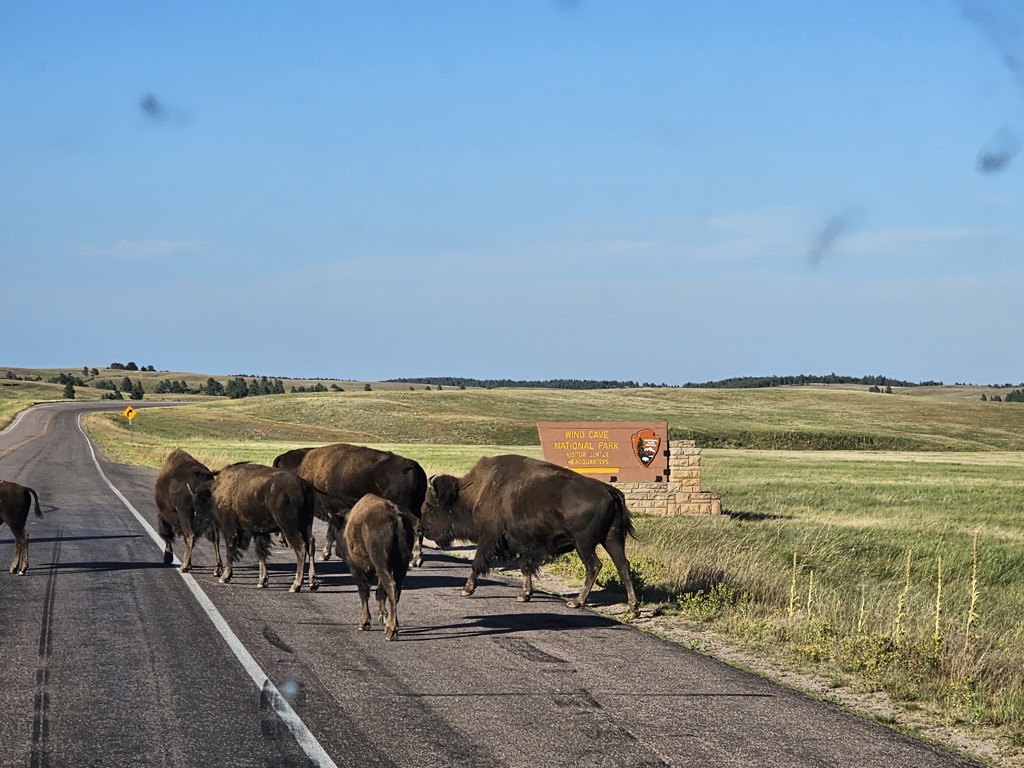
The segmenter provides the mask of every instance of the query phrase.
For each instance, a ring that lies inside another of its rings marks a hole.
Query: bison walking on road
[[[210,469],[182,449],[174,449],[167,457],[156,479],[154,493],[158,511],[157,518],[159,536],[165,541],[164,564],[170,564],[173,560],[173,543],[177,534],[182,536],[185,548],[179,569],[182,573],[191,571],[191,557],[196,538],[192,492],[201,485],[210,482],[215,476]],[[219,576],[223,571],[219,543],[219,532],[213,527],[208,530],[209,539],[213,542],[215,555],[214,575]]]
[[[25,575],[29,565],[29,538],[25,527],[34,499],[34,513],[37,518],[42,518],[38,496],[34,489],[8,481],[0,480],[0,525],[6,523],[10,528],[15,539],[15,554],[8,572]]]
[[[427,478],[421,466],[415,461],[391,452],[358,445],[339,443],[320,447],[295,449],[275,457],[274,467],[293,471],[324,493],[339,499],[358,499],[367,494],[373,494],[393,502],[414,517],[418,528],[418,520],[426,492]],[[331,548],[337,538],[330,516],[324,516],[329,526],[322,558],[329,559]],[[419,566],[422,561],[422,534],[416,533],[412,553],[412,566]]]
[[[517,600],[528,601],[532,593],[532,577],[543,563],[560,554],[576,550],[585,566],[586,576],[579,595],[568,602],[569,607],[583,606],[602,566],[595,547],[600,543],[610,556],[626,589],[629,607],[635,617],[639,608],[625,551],[626,536],[635,534],[623,494],[611,485],[552,464],[513,454],[481,458],[463,478],[443,474],[430,479],[421,519],[423,534],[445,548],[457,539],[478,543],[470,575],[461,593],[466,597],[475,591],[477,577],[488,573],[491,559],[500,555],[518,555],[523,573],[523,588]]]
[[[270,549],[270,534],[281,532],[296,555],[296,574],[290,590],[297,593],[302,585],[306,559],[309,559],[309,589],[316,590],[319,585],[315,571],[314,557],[315,545],[312,528],[315,492],[312,486],[293,473],[262,465],[242,462],[230,465],[219,471],[212,480],[198,487],[192,494],[196,528],[204,531],[215,526],[224,537],[227,553],[225,569],[220,578],[221,584],[231,580],[233,562],[240,558],[239,550],[247,548],[251,539],[255,538],[259,570],[258,588],[267,587],[266,557]]]
[[[377,581],[376,597],[380,622],[384,626],[385,638],[392,641],[398,632],[397,606],[410,562],[414,535],[415,521],[411,514],[394,503],[378,496],[367,493],[352,507],[344,521],[337,520],[337,550],[350,568],[359,593],[362,611],[359,630],[367,630],[370,626],[369,596],[371,579],[376,575]]]

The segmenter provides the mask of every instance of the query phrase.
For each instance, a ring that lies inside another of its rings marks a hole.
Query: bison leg
[[[313,534],[311,525],[307,535],[306,550],[305,549],[309,564],[309,571],[308,575],[310,591],[315,591],[319,588],[320,584],[315,571],[315,538]]]
[[[423,542],[423,534],[420,526],[420,522],[417,518],[414,525],[414,535],[411,565],[414,567],[421,567],[423,560],[422,552]]]
[[[322,554],[322,559],[326,561],[330,560],[332,547],[334,543],[336,534],[336,529],[333,518],[328,523],[328,528],[326,536],[326,542]]]
[[[602,564],[593,546],[584,548],[577,545],[577,551],[585,567],[586,575],[584,583],[578,596],[573,599],[568,601],[567,605],[572,608],[578,608],[584,605],[602,567]]]
[[[398,599],[395,581],[389,571],[378,571],[377,603],[381,622],[384,626],[385,638],[392,641],[398,633],[397,606]]]
[[[625,545],[624,536],[614,537],[614,531],[610,531],[603,545],[610,556],[617,570],[620,580],[626,589],[628,605],[632,615],[635,619],[639,614],[639,605],[631,577],[630,566],[625,553]]]
[[[225,531],[225,564],[219,579],[220,583],[228,583],[232,577],[233,567],[233,563],[235,559],[236,551],[234,531],[229,532]]]
[[[159,535],[165,542],[163,558],[164,564],[168,565],[172,563],[174,558],[173,551],[173,541],[175,537],[174,531],[161,512],[158,516],[158,523]]]
[[[297,543],[292,547],[296,557],[296,574],[290,589],[291,592],[300,592],[305,572],[305,563],[308,547],[308,539],[307,539],[296,534],[290,538]]]
[[[353,577],[356,583],[361,605],[361,615],[358,627],[359,631],[365,631],[369,629],[371,622],[371,618],[369,608],[369,595],[370,591],[369,578],[367,573],[361,569],[354,567],[350,565]]]
[[[215,563],[213,572],[214,576],[220,576],[223,571],[223,566],[221,558],[220,545],[220,533],[215,531],[213,543],[215,556]]]
[[[476,552],[473,561],[472,569],[469,577],[461,592],[461,596],[470,596],[475,592],[477,584],[478,575],[482,575],[488,573],[490,569],[489,554],[494,550],[495,542],[482,538],[478,541]]]
[[[191,569],[191,557],[196,537],[194,532],[186,533],[183,536],[185,547],[184,556],[179,570],[183,573],[189,572]],[[165,562],[166,560],[166,553],[165,555]]]
[[[15,574],[24,575],[28,567],[28,534],[23,531],[19,534],[14,532],[15,538],[15,552],[10,569],[10,573]]]
[[[266,557],[267,553],[270,549],[270,538],[268,534],[259,534],[253,537],[255,543],[256,559],[259,564],[259,579],[256,583],[256,589],[265,590],[270,581],[266,571]],[[302,572],[300,568],[299,572]],[[292,586],[295,586],[293,582]]]
[[[523,572],[523,578],[522,589],[520,593],[516,598],[518,602],[526,602],[530,601],[533,591],[533,587],[532,574],[524,569]]]

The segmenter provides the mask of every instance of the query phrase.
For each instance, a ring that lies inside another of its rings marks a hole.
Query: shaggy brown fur
[[[165,541],[164,564],[170,564],[173,560],[173,543],[177,534],[182,536],[185,548],[179,571],[186,572],[191,571],[191,557],[196,538],[192,494],[199,486],[212,480],[214,475],[210,469],[182,449],[174,449],[167,457],[156,479],[154,493],[158,512],[157,519],[159,536]],[[214,527],[210,532],[210,539],[214,545],[215,558],[214,575],[219,576],[223,569],[219,544],[219,535]]]
[[[583,606],[602,566],[595,547],[600,543],[610,555],[626,590],[630,609],[637,616],[638,605],[625,552],[625,538],[635,534],[623,494],[613,486],[559,466],[518,455],[483,457],[463,478],[441,475],[430,479],[421,521],[423,533],[444,548],[459,539],[478,543],[472,571],[461,593],[466,597],[475,591],[477,576],[488,573],[491,559],[499,555],[519,557],[523,573],[523,588],[517,600],[528,601],[532,593],[532,577],[543,562],[575,548],[587,572],[580,594],[568,602],[569,607]]]
[[[256,538],[256,553],[259,564],[259,588],[267,587],[266,557],[270,549],[270,534],[281,532],[296,555],[296,574],[290,590],[298,593],[303,581],[305,562],[309,559],[309,589],[315,591],[318,587],[313,554],[315,545],[312,526],[316,492],[312,486],[291,472],[253,463],[237,463],[220,470],[213,479],[199,487],[193,494],[196,529],[204,531],[215,526],[224,537],[227,553],[225,569],[220,578],[221,584],[231,580],[233,563],[240,558],[240,550],[247,548],[252,539]]]
[[[384,626],[385,639],[393,640],[398,632],[397,606],[411,558],[411,549],[414,537],[414,517],[394,503],[375,495],[366,494],[352,507],[343,523],[339,521],[337,540],[338,550],[351,570],[359,593],[362,611],[359,630],[369,629],[371,620],[368,606],[371,580],[375,574],[378,582],[376,596],[380,623]]]
[[[366,494],[373,494],[393,502],[413,516],[417,524],[426,491],[427,479],[422,467],[415,461],[387,451],[343,443],[338,443],[321,447],[295,449],[280,455],[274,461],[274,467],[291,470],[312,484],[320,491],[342,501],[359,499]],[[337,538],[330,516],[321,516],[329,525],[323,556],[325,560],[330,558],[331,548]],[[416,567],[422,563],[422,535],[417,533],[414,539],[411,563]]]
[[[34,499],[34,513],[37,518],[42,518],[38,496],[34,489],[8,481],[0,480],[0,524],[6,523],[10,528],[15,539],[15,553],[10,568],[10,573],[24,575],[29,565],[29,538],[25,528],[27,519]]]

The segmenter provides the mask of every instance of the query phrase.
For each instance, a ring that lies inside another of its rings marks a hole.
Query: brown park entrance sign
[[[537,426],[545,461],[611,482],[667,482],[669,473],[668,462],[668,422],[539,422]]]

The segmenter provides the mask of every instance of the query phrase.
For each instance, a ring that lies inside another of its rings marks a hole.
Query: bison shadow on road
[[[116,534],[112,535],[94,535],[72,536],[31,536],[31,545],[40,545],[45,543],[85,541],[102,540],[131,539],[149,538],[142,534]],[[0,543],[4,540],[0,538]]]
[[[471,637],[480,637],[539,631],[575,631],[598,628],[608,629],[623,627],[619,622],[587,611],[571,612],[540,611],[536,612],[525,611],[513,613],[467,616],[460,622],[445,625],[429,626],[403,626],[399,638],[407,642],[448,640]]]

